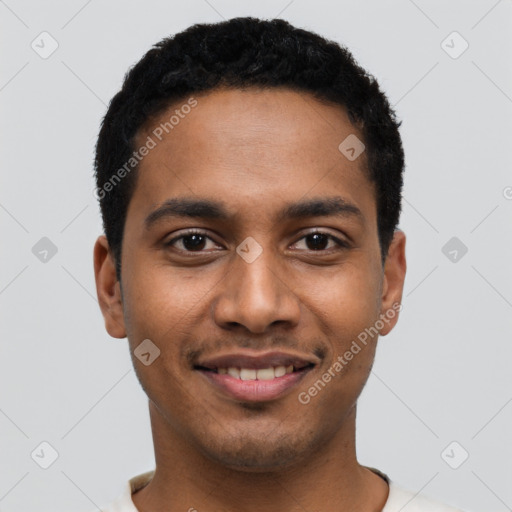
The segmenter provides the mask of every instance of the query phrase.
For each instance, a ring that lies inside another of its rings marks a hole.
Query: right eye
[[[165,247],[172,247],[177,248],[180,252],[184,252],[188,253],[193,252],[212,252],[203,250],[209,241],[218,247],[218,246],[205,232],[196,230],[189,230],[165,243]]]

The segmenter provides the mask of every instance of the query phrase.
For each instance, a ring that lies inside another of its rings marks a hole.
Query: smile
[[[261,355],[250,355],[246,353],[230,354],[210,359],[195,365],[194,369],[200,373],[215,390],[228,397],[238,401],[261,402],[275,400],[289,393],[305,376],[317,364],[316,360],[293,354],[273,352]]]
[[[241,368],[232,367],[228,368],[218,368],[217,373],[220,374],[227,374],[234,378],[236,378],[244,381],[255,380],[270,380],[281,377],[288,373],[293,373],[294,369],[293,364],[288,366],[278,366],[261,369]]]

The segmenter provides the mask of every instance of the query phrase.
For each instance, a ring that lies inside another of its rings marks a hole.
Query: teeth
[[[240,369],[240,379],[245,381],[248,380],[255,380],[256,378],[256,370],[254,369]]]
[[[263,369],[254,369],[230,367],[228,368],[217,368],[217,374],[227,374],[234,378],[246,381],[249,380],[271,380],[275,378],[281,377],[294,371],[293,365],[286,366],[288,367],[283,366],[271,367]]]
[[[270,368],[262,369],[257,370],[256,375],[257,380],[270,380],[274,378],[275,377],[275,373],[274,369],[271,366]]]
[[[275,376],[276,377],[280,377],[285,375],[286,373],[286,367],[282,366],[281,366],[274,368]]]
[[[240,379],[240,371],[238,368],[230,367],[229,369],[228,367],[227,373],[231,376],[235,378]]]

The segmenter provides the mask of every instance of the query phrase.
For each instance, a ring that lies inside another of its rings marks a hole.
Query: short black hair
[[[312,94],[316,99],[340,105],[345,108],[353,125],[362,132],[365,148],[366,170],[368,177],[375,185],[379,242],[384,262],[400,216],[404,161],[402,144],[395,113],[374,77],[359,66],[346,48],[309,31],[297,28],[282,19],[264,20],[245,16],[213,24],[196,24],[155,44],[126,74],[121,90],[114,96],[103,119],[97,142],[95,160],[96,194],[99,198],[105,234],[115,259],[118,280],[121,274],[121,248],[128,205],[134,191],[137,178],[137,165],[133,159],[136,137],[146,123],[191,94],[223,87],[243,89],[250,87],[264,88],[283,87]],[[127,168],[126,164],[132,158],[133,170]]]

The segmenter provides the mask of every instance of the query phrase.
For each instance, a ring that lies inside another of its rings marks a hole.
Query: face
[[[351,162],[337,149],[341,142],[351,134],[363,139],[341,107],[321,103],[308,94],[279,89],[255,90],[220,90],[196,96],[194,108],[181,108],[187,101],[174,106],[139,133],[137,148],[151,137],[156,144],[139,164],[137,184],[127,212],[122,251],[121,288],[116,281],[114,263],[104,236],[99,238],[94,252],[98,292],[108,331],[114,338],[127,336],[139,380],[166,431],[210,459],[229,467],[255,471],[289,465],[305,458],[341,434],[371,370],[378,334],[386,335],[397,321],[405,272],[404,235],[397,231],[383,268],[378,238],[375,189],[364,173],[365,153]],[[168,134],[157,127],[169,120],[177,109],[181,114]],[[144,346],[142,362],[136,355],[143,340],[152,340]]]

